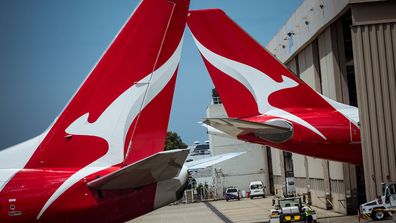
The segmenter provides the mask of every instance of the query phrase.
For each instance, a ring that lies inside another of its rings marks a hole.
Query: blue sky
[[[81,0],[55,1],[51,0],[29,1],[1,0],[0,5],[0,140],[0,149],[13,145],[35,136],[44,131],[61,111],[95,64],[137,4],[139,0],[119,0],[115,1],[101,0]],[[211,100],[211,91],[213,85],[189,33],[187,31],[185,38],[171,115],[169,129],[178,133],[188,145],[197,140],[202,142],[207,139],[206,130],[197,123],[201,118],[205,117],[205,111]],[[191,9],[212,8],[221,8],[234,20],[257,40],[265,46],[287,20],[294,10],[301,4],[302,0],[191,0]]]

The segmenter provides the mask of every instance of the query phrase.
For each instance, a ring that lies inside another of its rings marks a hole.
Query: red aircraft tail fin
[[[36,206],[42,208],[36,213],[34,208],[24,217],[37,214],[36,220],[51,219],[51,214],[60,212],[47,212],[47,209],[52,207],[68,216],[73,212],[84,213],[80,219],[86,219],[86,213],[90,213],[87,203],[92,202],[95,211],[101,210],[96,207],[108,201],[91,200],[85,187],[81,188],[77,183],[87,179],[93,179],[113,171],[121,165],[126,166],[163,151],[179,61],[181,53],[182,39],[188,11],[189,0],[143,0],[137,8],[61,114],[47,132],[35,139],[0,152],[0,167],[7,170],[0,173],[0,191],[13,194],[14,188],[21,187],[21,181],[27,189],[25,193],[18,193],[14,198],[22,201],[22,210],[30,200],[26,198],[26,193],[35,194],[36,189],[41,182],[26,180],[36,176],[46,179],[44,187],[46,192],[39,195],[35,200]],[[138,215],[154,209],[155,184],[142,190],[148,192],[141,205],[129,215]],[[65,203],[70,209],[63,207],[64,203],[58,200],[65,198],[72,201],[85,192],[84,205]],[[22,169],[38,170],[36,175],[29,175],[32,171],[18,171]],[[57,201],[63,208],[56,209]],[[123,209],[122,213],[130,209]]]
[[[35,168],[42,167],[84,167],[91,164],[110,166],[122,163],[129,164],[163,150],[171,107],[182,43],[182,39],[188,10],[189,0],[144,0],[139,5],[102,57],[51,128],[29,161],[27,167]]]
[[[222,11],[218,9],[190,11],[187,20],[188,25],[194,37],[196,43],[216,88],[224,104],[228,116],[233,118],[253,116],[267,113],[275,107],[286,111],[290,108],[330,108],[329,104],[316,92],[297,77],[235,23]]]

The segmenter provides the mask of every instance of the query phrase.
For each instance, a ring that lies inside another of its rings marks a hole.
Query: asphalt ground
[[[271,209],[273,209],[271,196],[270,198],[243,199],[240,201],[231,201],[227,202],[224,200],[187,204],[169,205],[128,222],[129,223],[199,223],[203,222],[208,223],[228,223],[232,222],[237,223],[257,223],[268,222]],[[317,213],[319,223],[359,223],[357,216],[348,216],[338,213],[313,207]],[[382,221],[381,223],[392,223],[391,219],[386,221]],[[372,221],[361,220],[362,223],[367,223]]]

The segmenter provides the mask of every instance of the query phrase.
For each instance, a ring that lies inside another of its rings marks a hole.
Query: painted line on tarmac
[[[225,222],[223,223],[234,223],[231,220],[224,215],[215,207],[209,202],[204,202],[207,207],[215,214],[223,221]]]

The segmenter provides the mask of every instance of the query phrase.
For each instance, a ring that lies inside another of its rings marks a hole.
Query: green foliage
[[[202,197],[200,196],[203,195],[203,188],[204,188],[202,183],[198,184],[198,186],[196,188],[196,192],[197,190],[198,197]]]
[[[167,134],[166,139],[165,146],[164,150],[183,149],[187,148],[187,146],[182,140],[178,134],[176,132],[168,131]]]

